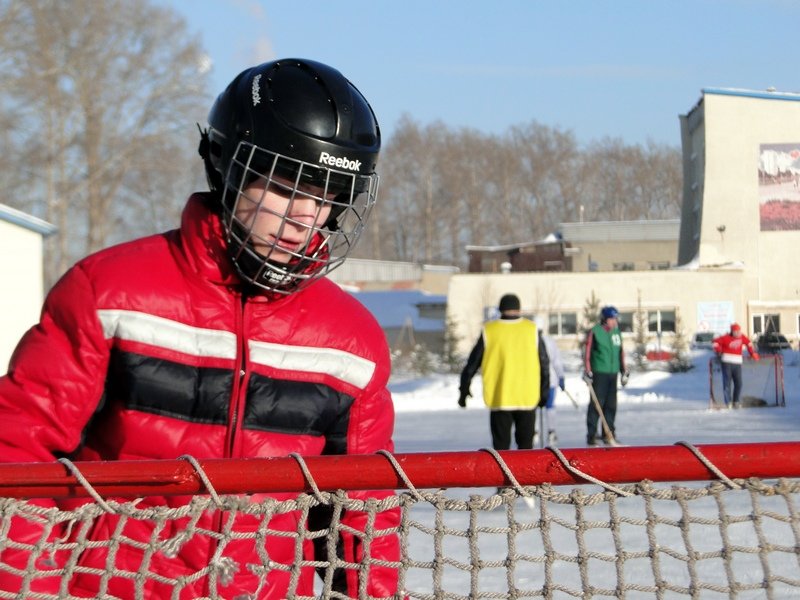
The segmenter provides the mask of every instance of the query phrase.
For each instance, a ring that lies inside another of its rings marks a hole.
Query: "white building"
[[[3,283],[3,292],[0,296],[0,367],[0,374],[5,374],[9,359],[19,339],[29,328],[37,323],[44,295],[43,258],[43,239],[57,231],[53,225],[0,203],[0,279]]]

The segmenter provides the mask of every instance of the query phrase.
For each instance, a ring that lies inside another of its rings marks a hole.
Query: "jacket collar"
[[[213,208],[214,198],[210,193],[195,193],[188,200],[182,213],[180,232],[183,253],[190,269],[200,277],[214,284],[230,287],[240,285],[240,281],[227,253],[224,230],[219,216]]]

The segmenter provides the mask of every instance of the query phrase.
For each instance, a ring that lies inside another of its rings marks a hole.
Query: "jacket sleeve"
[[[547,336],[543,336],[545,341],[548,357],[550,362],[551,372],[554,372],[557,378],[562,378],[566,375],[562,357],[554,338]],[[555,387],[558,383],[551,380],[550,383],[551,387]]]
[[[549,394],[550,382],[550,361],[543,335],[538,335],[538,357],[540,369],[540,398],[539,405],[544,406],[547,402]]]
[[[0,434],[0,461],[8,463],[48,462],[73,452],[80,444],[82,431],[99,404],[102,394],[108,361],[108,350],[96,312],[94,299],[88,279],[79,268],[73,268],[50,292],[45,302],[39,323],[25,334],[12,355],[7,375],[0,379],[0,420],[3,424]],[[43,535],[42,525],[23,518],[14,518],[7,538],[19,543],[35,545]],[[24,569],[30,552],[20,547],[3,550],[0,561]],[[0,577],[0,589],[18,591],[22,579],[4,570]],[[33,591],[54,592],[58,590],[58,577],[38,580]],[[53,500],[39,500],[30,502],[43,507],[53,507]],[[49,538],[59,537],[61,533],[54,530]]]
[[[593,331],[589,330],[587,333],[585,349],[584,356],[584,370],[588,373],[592,372],[591,361],[592,346],[594,342],[593,337]]]
[[[471,351],[466,364],[461,374],[459,389],[462,393],[469,391],[471,381],[481,365],[484,351],[484,341],[483,334],[479,337]]]
[[[0,419],[4,425],[0,438],[0,462],[32,462],[51,461],[56,457],[70,454],[79,447],[83,430],[96,409],[102,397],[109,357],[109,348],[103,334],[89,280],[79,267],[75,267],[52,289],[45,302],[39,323],[25,334],[12,355],[7,375],[0,379]]]

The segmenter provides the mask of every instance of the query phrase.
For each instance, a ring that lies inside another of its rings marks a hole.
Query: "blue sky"
[[[454,128],[469,127],[488,133],[501,133],[514,125],[533,122],[573,131],[582,144],[612,136],[631,144],[658,143],[680,146],[679,115],[687,113],[700,98],[702,88],[723,87],[800,92],[797,61],[800,8],[799,0],[572,0],[568,1],[506,0],[485,1],[386,0],[158,0],[186,17],[191,32],[199,34],[212,62],[212,84],[217,94],[238,72],[253,64],[280,57],[304,57],[323,61],[339,69],[358,86],[372,104],[387,138],[404,113],[423,125],[439,120]]]

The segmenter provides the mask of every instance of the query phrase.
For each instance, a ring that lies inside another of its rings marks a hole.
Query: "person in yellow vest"
[[[490,426],[493,448],[497,450],[507,450],[511,448],[512,428],[517,449],[532,449],[535,429],[535,410],[540,404],[546,403],[549,389],[549,360],[543,341],[534,322],[521,316],[520,301],[515,294],[506,294],[499,301],[500,318],[485,324],[482,333],[472,350],[460,378],[459,406],[465,408],[472,378],[480,367],[482,373],[484,402],[490,410]]]

